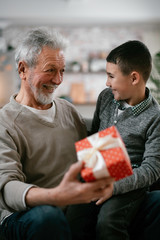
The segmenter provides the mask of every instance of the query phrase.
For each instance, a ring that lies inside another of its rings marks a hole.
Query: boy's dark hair
[[[148,80],[151,70],[152,66],[152,60],[151,55],[147,47],[142,42],[135,40],[131,40],[133,41],[129,41],[117,47],[110,52],[106,59],[107,61],[108,62],[116,64],[120,67],[120,69],[124,75],[127,75],[133,71],[136,71],[142,74],[143,78],[145,82]]]

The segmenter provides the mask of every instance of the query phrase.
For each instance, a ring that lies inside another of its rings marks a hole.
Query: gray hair
[[[52,31],[46,28],[35,28],[33,29],[28,31],[25,35],[16,49],[15,54],[16,68],[18,71],[18,65],[19,61],[25,61],[29,67],[34,67],[36,64],[38,55],[40,54],[43,47],[46,46],[51,47],[49,48],[56,49],[65,50],[67,46],[68,42],[60,33],[56,31]]]

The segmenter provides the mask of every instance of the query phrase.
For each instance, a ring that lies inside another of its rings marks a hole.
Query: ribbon
[[[97,178],[108,176],[110,175],[107,169],[106,164],[100,152],[100,151],[109,149],[119,147],[122,149],[126,156],[128,156],[127,152],[123,143],[121,139],[117,137],[117,138],[110,136],[112,135],[107,135],[103,137],[99,137],[99,134],[97,133],[87,138],[90,143],[92,146],[92,148],[89,148],[78,151],[77,154],[78,160],[82,161],[85,163],[85,167],[94,169],[93,170],[94,176]],[[125,158],[128,159],[128,157]]]

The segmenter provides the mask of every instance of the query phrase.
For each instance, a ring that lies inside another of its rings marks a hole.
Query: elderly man
[[[10,102],[1,109],[0,114],[0,213],[1,220],[0,231],[1,236],[5,239],[16,240],[23,239],[27,240],[56,239],[71,239],[71,236],[67,221],[64,214],[64,206],[71,204],[92,202],[92,200],[101,198],[108,192],[114,181],[110,178],[99,180],[93,183],[83,183],[79,181],[77,177],[82,167],[80,163],[76,163],[76,155],[74,146],[74,142],[86,136],[86,128],[82,118],[71,104],[62,99],[54,98],[54,90],[63,82],[63,75],[65,68],[65,59],[64,52],[66,45],[65,39],[59,33],[51,33],[45,29],[39,28],[29,31],[19,45],[16,51],[16,63],[18,72],[21,79],[21,84],[20,91],[15,95],[11,97]]]

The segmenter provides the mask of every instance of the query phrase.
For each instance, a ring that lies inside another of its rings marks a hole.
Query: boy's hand
[[[111,183],[108,187],[106,192],[106,189],[104,189],[104,195],[105,193],[104,197],[101,197],[97,202],[96,200],[96,205],[100,205],[101,204],[105,201],[109,199],[111,196],[112,198],[113,192],[113,183]]]

